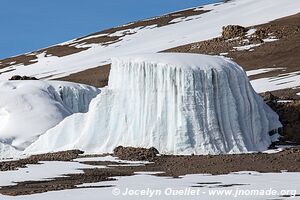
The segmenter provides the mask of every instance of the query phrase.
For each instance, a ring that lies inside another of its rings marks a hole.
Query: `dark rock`
[[[152,147],[148,149],[146,148],[141,148],[127,147],[119,146],[114,149],[113,155],[119,157],[120,159],[127,160],[146,160],[151,161],[156,157],[159,152],[156,148]]]
[[[260,44],[264,42],[261,38],[255,37],[251,37],[249,40],[250,43],[253,44]]]
[[[15,75],[13,76],[8,80],[21,80],[22,77],[18,75]]]
[[[247,28],[237,25],[227,25],[229,26],[225,26],[221,29],[223,29],[222,36],[225,39],[231,39],[237,37],[241,37],[245,36],[248,30]]]
[[[266,28],[260,28],[256,30],[254,34],[254,37],[261,39],[264,39],[268,37],[270,32],[270,30]]]
[[[25,76],[16,75],[12,76],[9,80],[39,80],[35,77],[31,77]]]
[[[266,92],[260,95],[262,96],[264,101],[268,104],[272,103],[276,103],[278,101],[278,97],[277,97],[270,92],[268,92],[270,91]]]

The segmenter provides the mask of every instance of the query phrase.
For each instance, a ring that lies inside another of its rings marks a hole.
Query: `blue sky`
[[[118,25],[137,20],[159,15],[170,12],[191,7],[221,1],[219,0],[1,0],[0,22],[1,26],[0,33],[0,58],[3,58],[28,52],[72,39],[78,37],[89,34]]]

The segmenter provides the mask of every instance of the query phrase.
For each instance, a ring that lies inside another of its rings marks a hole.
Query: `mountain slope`
[[[147,53],[156,52],[186,44],[211,39],[220,35],[222,30],[222,26],[232,24],[238,24],[244,26],[252,26],[268,22],[275,19],[295,14],[300,12],[300,1],[291,1],[287,3],[283,0],[274,1],[268,0],[257,1],[255,0],[236,0],[224,3],[209,5],[199,8],[195,8],[179,12],[156,18],[133,23],[123,26],[114,28],[54,46],[34,52],[16,57],[0,61],[0,79],[6,80],[13,75],[18,74],[22,75],[35,76],[39,78],[53,79],[66,76],[70,74],[104,65],[110,63],[110,58],[121,55],[137,53]]]

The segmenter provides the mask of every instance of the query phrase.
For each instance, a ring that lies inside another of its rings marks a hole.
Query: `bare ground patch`
[[[69,174],[64,177],[59,177],[52,180],[38,181],[29,181],[17,183],[16,185],[10,186],[5,186],[0,188],[0,193],[4,195],[14,196],[21,195],[30,195],[30,194],[69,189],[76,189],[81,187],[79,185],[86,183],[94,183],[104,181],[115,180],[110,177],[121,176],[127,176],[134,175],[135,172],[143,171],[154,172],[165,172],[157,174],[159,176],[167,176],[176,177],[188,174],[227,174],[232,172],[245,171],[272,172],[281,172],[281,170],[286,170],[290,172],[300,172],[300,149],[295,148],[293,149],[288,149],[278,153],[268,154],[260,153],[229,155],[196,155],[186,156],[166,155],[156,156],[149,164],[138,166],[122,166],[118,163],[111,162],[95,161],[91,162],[87,161],[82,163],[94,166],[105,166],[112,163],[114,165],[107,168],[101,168],[83,169],[83,174]],[[103,187],[110,187],[114,185],[107,185]]]
[[[72,74],[68,76],[56,79],[58,80],[69,81],[73,82],[86,84],[94,86],[99,88],[102,87],[107,86],[110,69],[110,65],[103,65],[105,66],[101,66],[94,68],[85,70],[81,72]]]

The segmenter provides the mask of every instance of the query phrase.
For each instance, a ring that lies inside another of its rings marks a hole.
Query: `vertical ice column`
[[[217,56],[186,54],[159,53],[124,57],[113,59],[109,80],[108,88],[104,89],[92,102],[87,114],[76,114],[71,116],[39,138],[32,146],[27,149],[28,152],[43,152],[78,148],[90,152],[111,152],[117,145],[141,147],[156,147],[161,153],[176,154],[205,154],[236,153],[252,151],[259,151],[267,149],[271,142],[269,131],[281,127],[278,117],[253,90],[243,69],[233,62]]]

